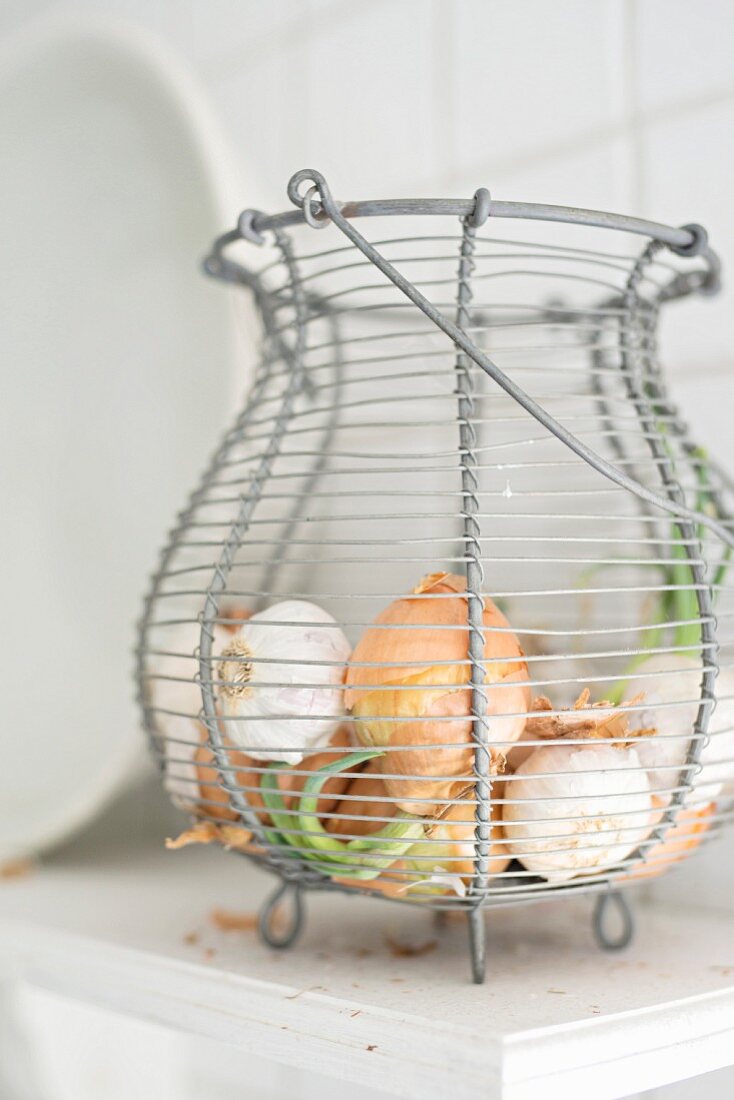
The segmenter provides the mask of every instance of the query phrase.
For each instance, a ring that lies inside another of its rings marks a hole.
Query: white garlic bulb
[[[165,632],[159,631],[156,646],[172,655],[154,655],[148,662],[149,680],[154,729],[163,738],[164,766],[165,774],[164,785],[174,804],[189,812],[195,806],[199,791],[194,755],[201,742],[204,729],[197,718],[202,709],[202,695],[198,678],[199,668],[198,659],[195,655],[200,643],[200,623],[192,620]],[[215,650],[221,649],[232,636],[230,629],[220,624],[214,624],[213,629]]]
[[[257,760],[299,764],[306,751],[326,745],[344,714],[342,683],[351,648],[345,636],[332,617],[320,607],[305,601],[287,600],[253,615],[218,652],[217,673],[219,677],[218,698],[224,732],[228,740]]]
[[[655,737],[638,739],[635,747],[643,764],[648,770],[653,791],[664,801],[668,801],[671,795],[664,793],[679,784],[679,770],[684,764],[690,751],[690,741],[698,711],[702,670],[700,660],[683,656],[658,654],[649,658],[635,670],[635,684],[644,694],[644,710],[629,713],[630,730],[652,727],[658,731]],[[685,800],[687,804],[707,804],[717,799],[725,789],[734,788],[734,667],[721,668],[715,684],[716,706],[709,720],[709,742],[702,748],[698,762],[700,769]]]
[[[648,836],[658,817],[654,808],[648,779],[635,750],[602,745],[579,746],[550,744],[535,750],[507,781],[503,822],[510,851],[527,869],[552,881],[563,881],[581,874],[592,874],[619,864]]]

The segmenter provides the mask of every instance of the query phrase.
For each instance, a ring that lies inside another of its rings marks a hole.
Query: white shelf
[[[212,850],[188,849],[174,854],[141,842],[96,851],[71,849],[25,878],[0,881],[0,966],[7,977],[182,1030],[214,1038],[259,1056],[411,1098],[448,1094],[455,1100],[537,1100],[537,1096],[610,1100],[734,1063],[734,942],[731,917],[652,907],[640,909],[637,943],[622,955],[604,955],[595,948],[589,929],[589,899],[498,912],[490,917],[490,959],[485,987],[469,985],[464,925],[454,921],[441,933],[435,950],[420,957],[394,957],[386,945],[386,933],[401,942],[421,943],[437,937],[429,914],[368,899],[324,895],[308,898],[308,927],[297,948],[277,953],[260,946],[254,932],[218,932],[208,917],[214,907],[253,913],[273,882],[239,857]]]

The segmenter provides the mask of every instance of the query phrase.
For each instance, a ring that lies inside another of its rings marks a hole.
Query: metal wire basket
[[[678,228],[597,212],[492,200],[483,188],[471,199],[336,203],[322,175],[306,169],[288,183],[294,210],[273,217],[249,210],[214,246],[205,266],[211,276],[251,291],[263,322],[262,358],[250,395],[172,531],[145,602],[138,653],[138,684],[144,720],[171,796],[193,819],[183,839],[222,842],[273,870],[283,882],[261,913],[261,935],[276,947],[292,943],[302,924],[302,889],[362,891],[412,905],[467,912],[474,979],[484,978],[484,908],[597,891],[596,932],[604,946],[618,946],[631,936],[631,918],[618,890],[672,867],[724,824],[734,783],[734,676],[728,560],[734,541],[729,482],[703,449],[693,443],[666,389],[657,358],[657,322],[665,302],[718,289],[719,264],[700,225]],[[604,914],[615,899],[626,921],[621,935],[612,937]],[[286,895],[292,903],[285,928],[273,916]],[[378,227],[370,242],[356,226],[369,217]],[[255,252],[264,253],[256,271],[237,252]]]

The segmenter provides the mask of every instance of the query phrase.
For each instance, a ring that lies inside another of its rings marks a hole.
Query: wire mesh
[[[244,405],[171,532],[146,600],[138,652],[138,681],[144,721],[171,797],[193,819],[184,841],[225,843],[273,869],[287,882],[312,888],[363,891],[430,908],[470,910],[633,884],[674,867],[728,822],[734,790],[734,594],[728,564],[734,539],[730,482],[689,433],[666,389],[656,342],[661,308],[672,298],[711,288],[719,267],[699,231],[644,225],[653,238],[641,248],[634,222],[580,211],[542,225],[528,206],[511,230],[494,217],[477,225],[479,207],[499,213],[479,192],[476,202],[411,209],[400,203],[338,206],[318,174],[307,173],[312,188],[290,215],[247,217],[215,246],[207,270],[254,293],[264,325],[260,368]],[[235,254],[260,238],[263,257],[255,272]],[[369,243],[353,228],[361,214],[378,218]]]

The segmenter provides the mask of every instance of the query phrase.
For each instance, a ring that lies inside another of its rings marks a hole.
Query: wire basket
[[[620,946],[632,933],[631,916],[618,891],[674,866],[724,824],[734,783],[734,718],[730,482],[688,432],[667,392],[657,356],[657,323],[664,303],[718,288],[719,264],[700,225],[673,228],[625,217],[567,208],[492,201],[484,188],[470,200],[412,200],[336,203],[322,175],[306,169],[288,183],[294,210],[273,217],[249,210],[215,245],[205,265],[209,275],[252,292],[262,320],[262,357],[246,406],[226,434],[169,538],[145,603],[138,653],[138,685],[145,723],[172,799],[193,818],[181,841],[223,842],[275,872],[283,882],[261,912],[261,934],[274,947],[292,943],[302,925],[302,889],[354,891],[468,916],[473,977],[484,978],[484,908],[598,891],[595,931],[603,946]],[[625,917],[621,936],[611,936],[606,915],[611,900]],[[285,927],[273,915],[286,896],[291,903]]]

